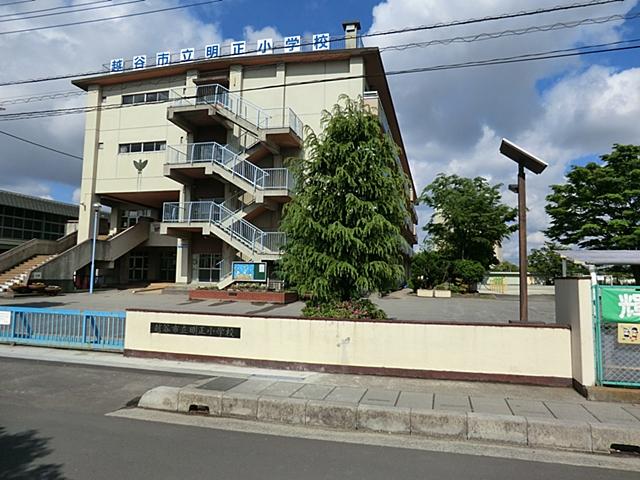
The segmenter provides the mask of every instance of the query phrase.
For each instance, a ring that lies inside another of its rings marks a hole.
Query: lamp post
[[[502,154],[514,161],[518,164],[518,183],[510,185],[508,189],[518,194],[519,248],[519,298],[520,302],[519,309],[521,323],[526,323],[528,319],[527,250],[526,207],[526,186],[525,169],[539,175],[548,165],[543,161],[506,139],[502,139],[500,150]]]
[[[101,204],[99,203],[93,203],[94,217],[93,233],[92,244],[91,267],[90,274],[90,278],[89,293],[93,294],[95,274],[95,259],[96,245],[98,229],[99,215]]]

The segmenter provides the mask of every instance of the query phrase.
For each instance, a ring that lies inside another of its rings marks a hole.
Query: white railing
[[[302,140],[304,131],[304,126],[301,120],[290,108],[270,109],[264,109],[251,102],[240,95],[231,91],[219,84],[210,84],[171,90],[172,106],[212,105],[224,109],[245,120],[260,129],[290,127]]]
[[[286,189],[293,186],[292,177],[285,168],[263,169],[248,161],[243,159],[241,155],[228,147],[215,142],[182,144],[167,147],[167,164],[183,164],[206,163],[219,165],[233,175],[238,177],[251,184],[254,189]],[[270,178],[273,173],[274,178]]]
[[[163,206],[163,222],[170,223],[211,223],[225,231],[233,239],[242,244],[253,253],[277,253],[286,241],[286,235],[281,232],[266,232],[261,230],[254,225],[240,217],[239,213],[231,210],[221,203],[210,202],[166,202]]]

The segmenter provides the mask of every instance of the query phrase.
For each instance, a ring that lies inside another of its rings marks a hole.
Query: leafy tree
[[[511,262],[507,261],[504,261],[500,263],[491,267],[491,270],[497,272],[518,272],[519,270],[519,266]]]
[[[528,257],[528,268],[531,273],[546,285],[553,285],[554,279],[562,276],[562,257],[556,252],[564,248],[552,242],[545,242],[544,246],[539,249],[533,249]],[[567,274],[570,276],[587,273],[585,269],[570,262],[567,262]]]
[[[621,249],[640,250],[640,146],[615,144],[611,153],[601,156],[602,163],[592,162],[584,166],[573,166],[566,177],[566,183],[552,186],[552,193],[546,197],[548,202],[546,209],[551,218],[550,226],[546,232],[547,236],[564,245],[576,245],[589,249]],[[631,266],[636,283],[640,285],[640,266]]]
[[[447,280],[449,267],[450,262],[442,257],[439,252],[433,251],[422,251],[417,253],[412,257],[411,266],[411,276],[409,281],[409,285],[414,291],[418,289],[431,289]]]
[[[474,289],[475,285],[481,282],[484,278],[486,271],[485,267],[479,262],[472,260],[455,260],[451,266],[451,281],[453,283],[464,291],[470,291]]]
[[[310,295],[316,304],[356,299],[370,292],[383,291],[396,287],[404,276],[404,252],[408,252],[408,245],[400,233],[408,214],[405,193],[408,180],[396,162],[397,148],[389,136],[383,134],[377,116],[373,115],[361,100],[355,101],[342,97],[331,113],[324,111],[322,121],[324,132],[319,135],[307,129],[305,144],[306,160],[291,165],[297,182],[296,194],[291,202],[285,206],[282,230],[287,233],[287,243],[281,265],[283,277],[303,295]]]
[[[478,177],[472,179],[451,175],[439,174],[433,182],[424,189],[419,200],[433,208],[434,212],[429,222],[424,228],[430,236],[435,248],[450,260],[473,260],[479,262],[485,269],[498,262],[494,252],[496,245],[501,245],[502,241],[517,229],[517,225],[509,225],[516,218],[517,210],[501,203],[500,184],[492,186],[484,178]]]

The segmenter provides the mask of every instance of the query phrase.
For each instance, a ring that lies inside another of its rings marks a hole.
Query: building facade
[[[50,240],[57,240],[75,228],[75,223],[78,218],[78,206],[56,201],[30,196],[8,191],[0,190],[0,254],[10,249],[33,239]]]
[[[95,204],[111,207],[109,236],[125,239],[125,233],[143,219],[150,231],[144,242],[135,241],[122,257],[106,262],[100,272],[107,282],[166,281],[229,285],[231,268],[233,261],[272,262],[280,258],[280,247],[286,240],[279,228],[283,205],[291,199],[294,183],[285,161],[290,158],[303,160],[305,126],[320,133],[322,111],[331,109],[342,95],[364,98],[399,148],[398,164],[411,180],[411,174],[378,48],[357,48],[354,23],[346,27],[354,35],[337,50],[224,57],[114,73],[72,82],[88,92],[90,110],[86,118],[78,244],[92,238]],[[416,244],[415,190],[412,182],[406,198],[408,217],[404,234],[410,244]]]

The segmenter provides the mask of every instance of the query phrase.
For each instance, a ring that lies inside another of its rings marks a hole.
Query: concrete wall
[[[301,367],[315,369],[443,378],[480,379],[561,385],[570,385],[572,372],[570,329],[561,327],[543,326],[439,324],[386,321],[382,322],[319,320],[291,318],[175,313],[129,310],[126,315],[125,350],[130,354],[155,356],[210,357],[230,361],[239,361],[283,368]],[[231,327],[240,327],[241,339],[150,333],[150,322]]]
[[[556,322],[560,324],[569,325],[571,329],[571,349],[573,362],[572,378],[578,383],[577,388],[594,386],[596,381],[595,353],[594,344],[592,291],[591,280],[587,278],[559,278],[555,280],[556,318]]]

